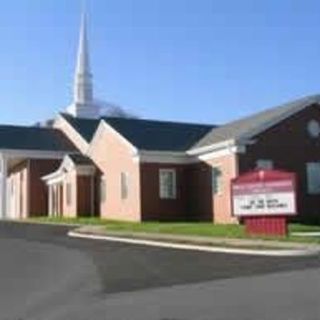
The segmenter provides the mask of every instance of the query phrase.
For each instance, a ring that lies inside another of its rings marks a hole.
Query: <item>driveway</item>
[[[0,320],[37,319],[140,319],[170,320],[203,319],[319,319],[320,279],[320,256],[293,258],[276,258],[244,256],[173,250],[108,242],[71,239],[65,236],[70,227],[60,227],[44,225],[11,223],[0,223]],[[297,310],[304,310],[302,318],[301,314]]]

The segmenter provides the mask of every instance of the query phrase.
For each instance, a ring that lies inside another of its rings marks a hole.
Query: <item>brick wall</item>
[[[101,218],[120,220],[137,221],[141,221],[140,196],[140,171],[138,161],[135,161],[132,148],[116,133],[110,129],[100,126],[98,134],[93,140],[91,145],[90,156],[93,161],[101,173],[106,179],[106,200],[103,202],[100,201],[100,214]],[[120,180],[121,172],[128,173],[128,197],[125,199],[121,199],[121,185]]]
[[[185,165],[149,163],[140,163],[141,177],[141,202],[142,220],[157,220],[161,221],[186,220],[190,220],[190,211],[188,205],[188,172],[189,166]],[[175,169],[176,173],[177,195],[176,199],[161,199],[159,193],[159,169]]]
[[[307,190],[306,162],[320,161],[320,138],[315,139],[310,137],[307,131],[307,124],[312,119],[317,119],[320,123],[320,113],[319,106],[310,106],[310,107],[298,113],[261,134],[255,137],[255,143],[247,147],[247,152],[239,157],[239,168],[240,172],[245,172],[255,168],[257,159],[269,159],[273,160],[275,169],[281,169],[297,173],[298,183],[298,207],[300,215],[299,220],[307,222],[317,221],[320,222],[320,195],[308,195]]]

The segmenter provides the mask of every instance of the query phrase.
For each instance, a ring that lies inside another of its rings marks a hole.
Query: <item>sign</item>
[[[240,177],[234,180],[232,184],[232,196],[233,214],[236,216],[254,216],[289,215],[296,215],[296,208],[295,181],[293,174],[285,173],[277,175],[275,170],[271,172],[274,174],[267,175],[272,171],[260,171],[246,174],[244,178]]]

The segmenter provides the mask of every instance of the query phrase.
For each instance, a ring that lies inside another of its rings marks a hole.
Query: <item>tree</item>
[[[129,111],[125,108],[119,105],[112,103],[104,101],[99,100],[95,102],[99,105],[100,109],[100,116],[111,117],[130,118],[139,118],[135,114]]]

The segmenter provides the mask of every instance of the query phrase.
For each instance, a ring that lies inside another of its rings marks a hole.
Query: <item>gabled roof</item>
[[[90,142],[99,124],[101,119],[90,119],[73,117],[72,115],[61,113],[61,115],[88,143]]]
[[[292,115],[311,105],[320,103],[320,95],[313,95],[315,96],[310,96],[273,108],[266,110],[236,121],[231,122],[213,129],[201,139],[195,143],[192,149],[196,149],[205,147],[228,140],[235,140],[251,138],[252,137]]]
[[[138,149],[150,151],[175,151],[179,152],[188,150],[193,145],[213,128],[213,125],[209,125],[185,123],[136,119],[107,117],[102,119],[130,142],[134,146]]]
[[[52,128],[46,127],[41,127],[4,125],[0,125],[0,149],[30,150],[49,151],[65,151],[67,152],[76,151],[76,149],[73,145],[60,130]]]
[[[77,118],[67,114],[60,114],[89,144],[101,120],[103,120],[138,149],[144,150],[161,151],[184,151],[189,148],[214,127],[213,125],[208,125],[185,123],[139,119],[112,117],[103,117],[99,119],[91,119]]]

